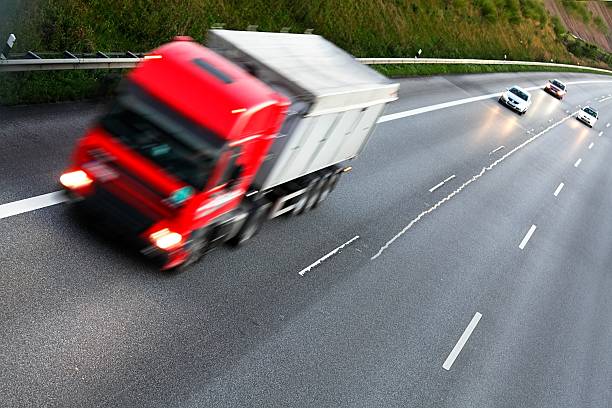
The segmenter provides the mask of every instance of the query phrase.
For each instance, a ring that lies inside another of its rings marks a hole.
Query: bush
[[[558,38],[561,38],[567,31],[559,17],[555,15],[556,16],[553,16],[551,20],[552,20],[553,28]]]
[[[578,16],[582,19],[585,24],[591,20],[592,14],[590,10],[586,6],[583,2],[572,0],[562,0],[562,4],[568,12],[572,13]]]
[[[542,2],[538,0],[520,0],[521,8],[522,12],[525,17],[530,18],[536,20],[540,22],[542,26],[546,24],[548,20],[548,13],[545,8]]]
[[[497,20],[497,12],[496,7],[492,0],[475,0],[475,4],[480,10],[482,16],[487,20],[493,22]]]
[[[609,30],[605,22],[602,18],[602,17],[598,15],[599,16],[595,16],[594,21],[595,24],[599,30],[605,34],[607,34]]]

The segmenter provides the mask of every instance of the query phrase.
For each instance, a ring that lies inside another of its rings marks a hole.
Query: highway
[[[3,244],[0,248],[0,406],[7,407],[455,407],[609,407],[612,402],[612,245],[612,126],[612,77],[582,74],[518,73],[401,79],[400,99],[389,107],[365,150],[323,206],[299,217],[274,219],[242,249],[217,249],[186,274],[162,274],[117,242],[89,230],[64,203],[29,211],[8,215],[15,202],[53,192],[76,139],[104,108],[100,103],[86,102],[0,109],[0,221]],[[499,105],[493,95],[514,84],[527,88],[540,87],[553,76],[569,83],[567,97],[561,102],[540,90],[532,89],[533,105],[524,117]],[[571,116],[587,103],[599,109],[600,119],[592,130]]]

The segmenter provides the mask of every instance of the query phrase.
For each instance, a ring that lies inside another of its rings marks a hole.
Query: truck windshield
[[[122,87],[110,111],[101,121],[103,128],[126,145],[160,166],[167,172],[182,181],[198,189],[203,189],[215,164],[221,153],[224,141],[209,130],[189,120],[152,97],[135,84],[129,83]]]

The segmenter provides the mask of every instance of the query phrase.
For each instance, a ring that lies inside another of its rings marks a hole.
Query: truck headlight
[[[158,231],[150,234],[149,238],[154,245],[161,249],[166,250],[171,250],[181,245],[183,238],[181,234],[172,231],[167,228]]]
[[[60,183],[65,187],[71,190],[82,188],[89,185],[94,181],[82,170],[75,170],[77,171],[66,172],[60,176]]]

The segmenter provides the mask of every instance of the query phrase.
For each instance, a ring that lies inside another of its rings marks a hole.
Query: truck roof
[[[312,103],[309,115],[323,114],[336,110],[344,110],[348,107],[363,105],[364,107],[379,103],[385,103],[397,99],[398,84],[394,83],[379,73],[355,60],[351,55],[318,35],[224,30],[209,30],[207,43],[210,48],[242,66],[251,66],[254,74],[268,84],[275,85],[288,92],[290,97]]]
[[[203,46],[191,41],[175,41],[153,50],[150,59],[144,61],[129,74],[129,78],[143,87],[149,92],[189,118],[213,131],[223,138],[230,139],[241,136],[232,132],[244,112],[248,113],[266,109],[271,106],[288,103],[285,97],[252,76],[236,65]]]

